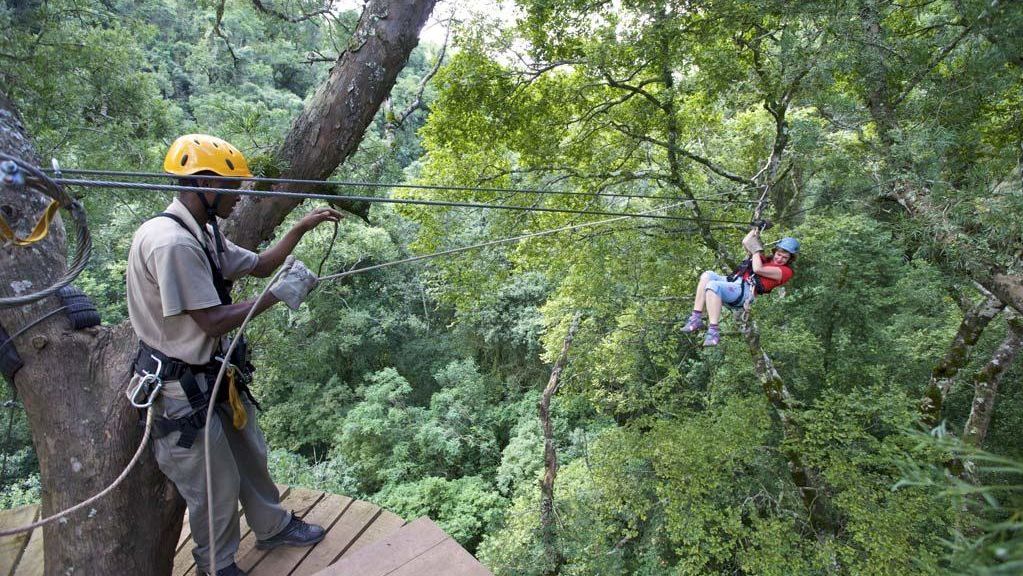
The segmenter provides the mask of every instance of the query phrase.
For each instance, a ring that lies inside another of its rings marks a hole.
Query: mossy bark
[[[779,419],[783,435],[783,445],[782,449],[792,480],[800,494],[810,522],[816,534],[835,534],[838,522],[831,510],[823,483],[813,470],[804,463],[799,445],[804,436],[802,429],[791,413],[797,408],[797,404],[770,358],[761,346],[759,331],[755,323],[750,319],[742,317],[740,325],[753,359],[755,370],[764,392]]]
[[[943,403],[955,382],[956,375],[967,363],[970,353],[985,329],[996,316],[1004,309],[1005,305],[991,294],[983,301],[966,312],[954,338],[946,353],[934,368],[927,388],[921,403],[922,423],[930,429],[940,422]]]
[[[545,473],[541,483],[540,526],[545,558],[543,576],[552,576],[558,574],[564,562],[564,557],[558,546],[554,507],[554,488],[558,467],[557,455],[553,435],[553,426],[550,413],[550,402],[560,387],[560,376],[567,363],[569,349],[580,322],[581,315],[576,313],[567,332],[560,355],[553,367],[549,381],[542,394],[538,404],[539,416],[544,439],[544,453]]]
[[[992,355],[991,360],[973,377],[974,393],[970,414],[963,431],[963,441],[978,447],[982,446],[987,435],[993,414],[995,400],[1002,377],[1015,360],[1023,343],[1023,319],[1014,314],[1008,321],[1008,334]]]

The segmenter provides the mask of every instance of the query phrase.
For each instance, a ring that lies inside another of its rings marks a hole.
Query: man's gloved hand
[[[269,291],[282,301],[292,310],[297,310],[301,304],[318,282],[318,278],[300,261],[289,255],[285,261],[282,272]]]
[[[743,240],[743,247],[751,254],[763,251],[764,247],[761,241],[757,230],[752,230]]]

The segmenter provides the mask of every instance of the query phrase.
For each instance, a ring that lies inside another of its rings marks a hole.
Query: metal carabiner
[[[132,405],[137,408],[144,409],[149,408],[155,400],[157,394],[162,388],[162,381],[161,377],[162,369],[162,361],[154,355],[150,357],[158,364],[154,374],[144,370],[137,385],[126,392],[127,397]],[[140,391],[142,399],[140,401]]]

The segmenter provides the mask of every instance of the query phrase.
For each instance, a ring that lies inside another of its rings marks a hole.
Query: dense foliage
[[[420,94],[442,51],[430,42],[417,49],[359,150],[335,174],[336,179],[543,191],[385,189],[394,196],[672,215],[679,220],[629,219],[486,248],[417,265],[386,268],[323,285],[298,312],[276,306],[249,329],[258,367],[256,389],[277,480],[370,499],[409,519],[428,514],[499,575],[1016,574],[1023,560],[1019,487],[1023,401],[1020,362],[1007,367],[982,447],[957,441],[974,405],[975,378],[1012,329],[1015,313],[1008,308],[988,326],[955,375],[933,436],[921,424],[920,401],[970,307],[987,297],[970,279],[979,266],[1020,275],[1023,238],[1020,156],[1023,134],[1023,5],[983,0],[783,2],[779,0],[635,1],[519,0],[514,23],[462,9],[443,63]],[[233,141],[268,175],[277,172],[272,152],[347,40],[358,13],[340,11],[289,20],[245,2],[10,0],[0,7],[0,78],[45,157],[56,156],[64,166],[154,171],[168,142],[181,133],[207,131]],[[326,272],[600,219],[576,214],[376,204],[365,222],[355,217],[307,236],[296,255]],[[700,271],[735,263],[743,225],[766,190],[767,239],[794,235],[804,243],[785,293],[758,297],[753,313],[763,349],[750,348],[737,317],[726,315],[722,345],[714,350],[680,334]],[[83,189],[98,250],[78,284],[98,302],[106,323],[124,321],[123,260],[132,231],[168,197]],[[553,407],[554,440],[561,466],[555,485],[555,539],[543,540],[538,483],[545,467],[537,403],[574,314],[582,317]],[[3,419],[3,506],[33,500],[39,485],[29,432],[14,402]],[[767,393],[752,355],[770,357],[791,401],[783,408]],[[898,200],[907,192],[930,199],[941,219],[909,214]],[[320,2],[266,3],[296,15],[314,13]],[[794,478],[796,468],[806,469],[816,500],[808,504]],[[397,124],[403,109],[421,96],[424,105]],[[239,286],[247,294],[263,288],[252,280]]]

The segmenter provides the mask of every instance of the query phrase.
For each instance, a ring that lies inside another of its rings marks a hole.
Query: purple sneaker
[[[705,328],[705,324],[702,319],[702,316],[694,313],[690,315],[690,316],[687,322],[681,330],[682,333],[689,334]]]
[[[717,346],[720,341],[720,332],[718,326],[712,324],[708,329],[707,333],[705,337],[703,345],[707,347]]]

